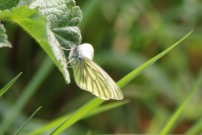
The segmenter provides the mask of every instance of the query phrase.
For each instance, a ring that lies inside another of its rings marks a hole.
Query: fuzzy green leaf
[[[47,22],[46,18],[38,13],[38,9],[30,9],[29,7],[23,6],[25,7],[20,7],[14,8],[11,10],[7,10],[0,12],[0,20],[6,20],[15,22],[19,25],[31,35],[41,46],[51,58],[63,74],[65,77],[67,82],[69,82],[69,73],[67,69],[66,60],[66,59],[62,50],[59,46],[60,46],[54,35],[51,31],[47,26]]]
[[[18,4],[18,6],[29,6],[32,2],[33,4],[33,0],[20,0]]]
[[[4,24],[0,24],[0,48],[3,47],[11,47],[11,44],[10,43],[7,39],[6,31],[3,25]]]
[[[66,47],[64,48],[70,47],[74,45],[80,44],[81,40],[81,36],[79,28],[76,25],[80,22],[81,18],[81,12],[79,7],[75,6],[75,0],[37,0],[30,4],[30,2],[26,3],[25,1],[21,1],[19,5],[31,4],[27,6],[21,6],[14,8],[10,10],[5,10],[0,13],[0,20],[12,21],[18,24],[32,36],[41,46],[53,61],[62,73],[67,83],[70,83],[69,73],[67,69],[67,62],[66,58],[65,53],[61,46]]]
[[[75,1],[73,0],[37,0],[29,6],[32,8],[40,7],[40,13],[44,15],[45,15],[48,20],[49,24],[49,27],[56,37],[56,38],[63,47],[68,48],[74,45],[77,45],[81,43],[81,37],[80,30],[77,26],[80,21],[81,21],[82,17],[82,13],[79,7],[75,5]]]
[[[10,9],[10,8],[14,7],[18,4],[19,0],[1,0],[0,3],[0,10]]]

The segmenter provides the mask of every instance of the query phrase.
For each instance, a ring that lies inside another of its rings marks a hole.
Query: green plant
[[[80,23],[82,17],[82,13],[79,7],[75,5],[75,0],[69,0],[66,1],[60,0],[55,1],[51,0],[35,1],[13,0],[6,0],[5,3],[0,3],[0,20],[3,20],[3,23],[9,21],[18,25],[24,30],[41,46],[48,56],[41,65],[35,75],[26,86],[13,106],[2,121],[0,127],[0,134],[4,134],[6,132],[11,133],[15,132],[18,134],[22,133],[31,134],[59,134],[66,131],[65,130],[80,120],[83,120],[115,108],[117,108],[128,103],[128,101],[126,100],[110,103],[100,106],[104,101],[98,98],[95,98],[91,100],[84,105],[79,104],[80,108],[75,110],[70,110],[70,114],[66,112],[62,115],[51,122],[42,123],[44,122],[35,122],[32,114],[28,119],[26,123],[18,125],[14,132],[7,130],[14,125],[11,125],[16,122],[17,117],[22,115],[22,110],[37,91],[42,83],[47,79],[54,66],[49,58],[51,59],[63,75],[67,84],[70,82],[69,72],[67,65],[67,60],[68,52],[62,49],[71,47],[73,45],[77,45],[81,43],[81,37],[80,28],[82,32],[87,25],[88,22],[95,12],[93,12],[99,5],[101,2],[100,0],[94,1],[92,0],[88,2],[83,10],[85,12],[82,23]],[[130,55],[112,54],[104,49],[104,55],[111,55],[106,59],[114,62],[113,55],[117,61],[117,59],[126,63],[125,65],[132,65],[129,69],[133,69],[133,71],[126,75],[119,81],[117,83],[121,88],[125,86],[154,63],[178,45],[193,32],[192,31],[178,41],[170,47],[161,47],[163,51],[146,62],[143,60],[140,67],[139,65],[137,69],[133,64],[134,58],[130,59]],[[187,98],[182,97],[182,100],[185,100],[182,106],[176,108],[176,112],[162,131],[156,129],[155,133],[168,134],[169,131],[175,126],[178,119],[196,92],[198,91],[201,84],[201,79],[199,78],[197,83]],[[151,90],[147,99],[141,98],[139,100],[154,112],[161,114],[156,117],[160,120],[160,116],[163,116],[165,122],[167,117],[164,113],[164,108],[155,106],[157,105],[155,98],[158,97]],[[170,45],[171,41],[167,38],[163,36],[167,31],[163,27],[165,24],[159,20],[158,16],[155,16],[156,23],[152,24],[152,28],[154,29],[158,26],[162,28],[156,34],[161,37],[161,42],[165,42],[165,44]],[[7,38],[6,32],[2,23],[0,26],[0,47],[11,47],[11,45]],[[161,85],[169,86],[172,81],[165,81],[161,78],[163,75],[154,80],[153,78],[154,83]],[[145,2],[137,4],[143,12],[147,9],[142,8],[140,4],[150,6],[149,2]],[[147,16],[148,20],[152,22],[153,17],[151,13],[148,12]],[[175,97],[175,94],[167,92],[163,93],[169,97]],[[143,37],[144,31],[143,33],[139,33],[137,43]],[[38,127],[25,128],[30,124],[36,124]],[[123,2],[125,8],[130,6],[130,2]],[[180,52],[176,52],[176,57],[180,59]],[[149,133],[154,133],[152,130],[156,128],[152,128],[146,132]],[[122,32],[121,27],[116,29],[121,33]],[[155,68],[160,73],[162,73],[160,68]],[[100,33],[104,35],[105,31],[100,30]],[[158,127],[162,128],[164,124],[159,124]],[[176,104],[178,103],[177,98],[174,98]],[[95,58],[99,60],[99,53]],[[94,25],[89,25],[93,30]],[[136,28],[132,27],[131,33]],[[140,60],[142,60],[140,56],[136,57]],[[122,2],[116,1],[117,5]],[[125,25],[125,27],[129,27],[129,25]],[[147,42],[151,42],[150,38]],[[54,79],[53,83],[57,83]],[[48,99],[44,99],[50,104],[48,101]],[[79,23],[80,29],[77,26]],[[99,38],[94,39],[99,41]],[[150,37],[155,36],[151,34]],[[92,20],[96,22],[96,19]],[[7,89],[3,89],[5,92]],[[152,71],[157,71],[153,69]],[[100,59],[101,63],[102,59]],[[74,103],[77,99],[73,103],[74,106]]]

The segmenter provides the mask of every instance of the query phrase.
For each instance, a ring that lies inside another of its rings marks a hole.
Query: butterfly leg
[[[73,67],[69,64],[75,59],[72,59],[68,61],[67,64],[67,68],[71,68]],[[69,65],[70,65],[70,66],[69,67]]]

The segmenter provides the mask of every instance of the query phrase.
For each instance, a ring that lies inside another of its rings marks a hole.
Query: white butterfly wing
[[[75,80],[77,84],[80,88],[90,92],[95,95],[105,100],[112,99],[119,100],[123,99],[123,95],[120,89],[117,85],[107,73],[99,66],[93,61],[85,57],[78,60],[78,58],[75,62],[72,66],[73,66],[73,68]]]

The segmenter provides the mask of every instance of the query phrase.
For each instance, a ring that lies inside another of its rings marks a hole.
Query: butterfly
[[[102,99],[106,100],[113,99],[118,100],[122,100],[123,96],[122,92],[119,87],[107,73],[97,64],[93,61],[94,54],[94,50],[92,46],[92,45],[85,43],[80,45],[71,47],[68,59],[70,64],[73,69],[74,75],[75,80],[77,85],[82,89],[90,92],[96,96]]]

